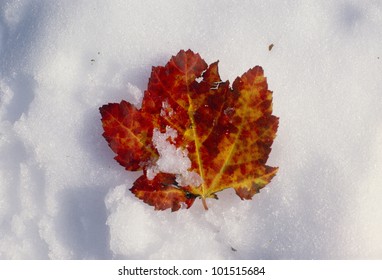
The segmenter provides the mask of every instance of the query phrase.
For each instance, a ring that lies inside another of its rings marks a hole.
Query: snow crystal
[[[187,172],[179,174],[177,174],[176,179],[177,183],[181,186],[199,186],[204,182],[200,175],[197,173],[193,171],[187,171]]]
[[[162,102],[162,108],[160,114],[160,116],[165,117],[172,117],[174,113],[173,109],[172,109],[167,100]]]
[[[166,131],[162,134],[156,127],[153,132],[153,143],[159,154],[158,160],[147,169],[147,176],[150,181],[160,172],[172,174],[177,174],[177,181],[180,186],[185,186],[189,185],[198,186],[203,182],[202,178],[196,173],[188,170],[191,168],[191,162],[188,156],[187,150],[175,146],[174,142],[177,136],[178,136],[177,131],[169,126],[167,126]]]
[[[147,175],[149,180],[151,180],[155,177],[157,173],[162,172],[166,173],[179,174],[187,171],[191,166],[191,162],[187,155],[187,151],[180,148],[177,148],[173,142],[177,136],[177,131],[168,126],[167,125],[165,133],[161,133],[156,127],[153,132],[153,143],[159,154],[159,158],[152,166],[148,168]]]

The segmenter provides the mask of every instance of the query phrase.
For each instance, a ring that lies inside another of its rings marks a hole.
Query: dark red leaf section
[[[180,209],[183,204],[187,208],[191,207],[196,197],[191,194],[186,192],[177,186],[174,174],[160,173],[152,180],[148,180],[146,176],[147,175],[143,175],[136,180],[133,186],[130,190],[138,197],[148,204],[155,207],[155,210],[164,210],[169,208],[173,211],[176,211]]]

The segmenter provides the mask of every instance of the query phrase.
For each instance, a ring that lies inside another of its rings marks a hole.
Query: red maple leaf
[[[227,188],[234,188],[240,199],[250,199],[274,177],[278,168],[265,165],[278,127],[278,118],[272,115],[272,92],[268,90],[266,79],[260,66],[256,66],[234,80],[231,88],[228,81],[221,81],[218,71],[218,62],[207,65],[201,57],[190,50],[186,51],[182,50],[164,66],[153,67],[146,92],[145,90],[141,110],[126,101],[104,105],[100,109],[104,131],[103,135],[116,155],[115,159],[129,171],[143,170],[143,175],[136,180],[131,190],[138,198],[160,210],[171,208],[175,212],[182,204],[189,208],[197,197],[201,198],[207,210],[206,198],[217,198],[216,193]],[[178,158],[171,164],[173,154]]]

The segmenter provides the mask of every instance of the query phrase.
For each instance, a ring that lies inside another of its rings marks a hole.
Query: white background
[[[260,261],[237,260],[233,261],[212,260],[204,261],[199,260],[193,261],[182,261],[178,260],[172,261],[157,260],[145,261],[119,261],[3,261],[0,274],[10,280],[17,279],[29,279],[37,277],[42,280],[53,278],[58,280],[72,278],[80,279],[87,278],[96,280],[101,279],[155,279],[159,280],[164,279],[179,279],[184,280],[198,279],[202,280],[207,279],[260,279],[264,280],[269,279],[275,280],[290,279],[302,280],[307,278],[315,280],[325,279],[339,279],[343,278],[359,279],[366,278],[372,280],[381,278],[382,274],[380,267],[380,261],[311,261],[307,260],[303,261],[293,261],[289,260],[277,261],[264,260]],[[230,273],[231,267],[235,272],[236,268],[243,269],[247,271],[255,271],[248,268],[259,267],[265,274],[249,275],[234,275]],[[223,271],[227,268],[227,274],[214,273],[214,267],[216,271]],[[132,275],[126,274],[120,275],[121,270],[129,274],[131,270]],[[178,275],[169,275],[176,271]],[[148,275],[150,268],[152,274]]]

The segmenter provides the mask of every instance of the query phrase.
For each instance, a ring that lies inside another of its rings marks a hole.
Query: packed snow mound
[[[147,170],[147,178],[150,180],[154,179],[157,174],[161,172],[165,173],[174,174],[176,175],[176,180],[179,186],[198,186],[203,183],[203,179],[195,172],[189,170],[191,167],[191,160],[189,159],[187,150],[175,146],[174,142],[177,136],[178,136],[177,131],[169,126],[166,127],[166,132],[162,133],[157,129],[154,129],[153,136],[153,143],[159,154],[159,158],[155,162],[151,164]]]

